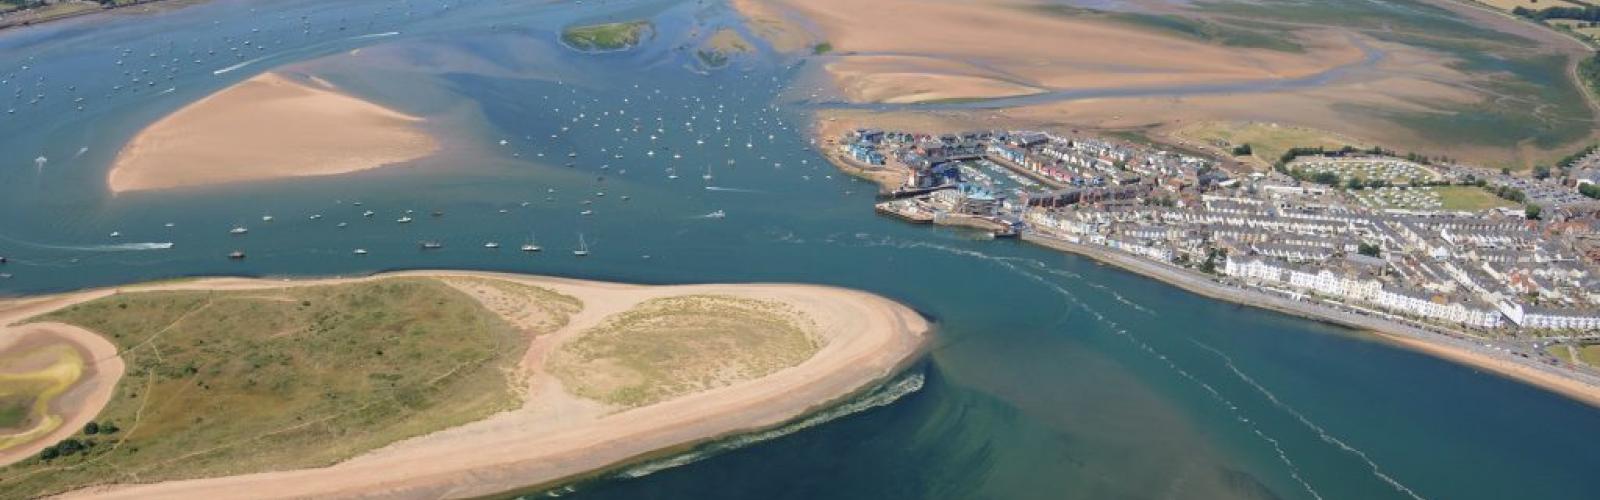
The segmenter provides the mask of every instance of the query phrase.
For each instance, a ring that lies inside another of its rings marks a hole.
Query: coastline
[[[1024,241],[1052,249],[1077,255],[1174,286],[1186,291],[1221,301],[1278,312],[1366,332],[1379,341],[1531,385],[1600,409],[1600,376],[1498,353],[1494,354],[1472,347],[1476,345],[1471,339],[1452,337],[1377,317],[1359,315],[1256,291],[1222,285],[1194,272],[1160,264],[1136,256],[1120,254],[1113,250],[1068,242],[1026,231],[1022,237]]]
[[[275,497],[340,497],[375,496],[411,498],[479,497],[580,478],[720,438],[778,427],[868,390],[899,373],[922,353],[930,326],[920,315],[900,304],[864,292],[821,286],[773,284],[650,286],[483,272],[410,271],[351,278],[293,280],[218,278],[93,290],[0,303],[6,316],[24,318],[119,292],[162,290],[245,290],[333,284],[398,277],[489,278],[545,287],[584,300],[585,307],[565,329],[535,338],[523,360],[528,392],[523,407],[476,422],[393,443],[326,467],[144,484],[107,485],[67,492],[61,498],[260,498],[263,490]],[[541,369],[545,359],[558,345],[603,319],[651,298],[708,293],[783,301],[807,313],[826,342],[812,358],[766,376],[646,406],[621,410],[567,395],[554,378]]]
[[[28,19],[20,21],[0,20],[0,30],[43,25],[59,21],[101,14],[125,12],[143,7],[146,12],[150,9],[164,9],[181,7],[202,2],[206,0],[135,0],[134,3],[114,6],[84,9],[70,12],[42,19]],[[29,14],[25,12],[13,12],[12,15]]]

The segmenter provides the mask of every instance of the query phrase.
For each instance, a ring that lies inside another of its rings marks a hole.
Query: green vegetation
[[[1381,248],[1377,245],[1361,242],[1358,247],[1358,254],[1370,257],[1381,257]]]
[[[439,281],[425,278],[393,278],[359,283],[242,291],[171,291],[119,294],[54,312],[37,320],[66,322],[101,333],[117,346],[128,367],[93,434],[56,446],[55,456],[31,459],[0,470],[0,498],[36,497],[96,484],[135,480],[146,482],[328,465],[395,441],[474,421],[518,405],[520,396],[508,377],[528,345],[523,334],[470,296]],[[117,422],[121,431],[107,435],[107,421]]]
[[[808,360],[822,344],[811,332],[812,327],[803,316],[780,303],[724,296],[700,295],[654,299],[611,317],[562,346],[552,357],[548,369],[574,394],[614,405],[637,407],[741,381],[755,379]]]
[[[563,42],[576,49],[586,51],[610,51],[625,50],[638,45],[654,27],[649,21],[634,21],[570,27],[564,30],[561,36]]]
[[[833,46],[828,42],[822,42],[815,45],[812,50],[813,55],[822,55],[830,53],[834,50]]]
[[[1596,94],[1600,94],[1600,53],[1593,53],[1590,57],[1586,58],[1579,63],[1577,70],[1578,75],[1590,91]],[[1590,149],[1592,152],[1592,145]]]
[[[1448,186],[1434,188],[1441,198],[1442,204],[1441,208],[1445,210],[1458,210],[1473,211],[1512,206],[1514,204],[1500,198],[1482,188],[1471,186]]]
[[[1559,344],[1546,347],[1546,352],[1566,363],[1573,364],[1574,360],[1571,351],[1567,345],[1563,344]]]
[[[20,427],[28,422],[29,412],[33,404],[33,398],[12,396],[2,396],[0,400],[0,429],[12,429]]]
[[[1592,367],[1600,367],[1600,344],[1593,344],[1589,345],[1585,345],[1577,349],[1579,358],[1584,363]]]

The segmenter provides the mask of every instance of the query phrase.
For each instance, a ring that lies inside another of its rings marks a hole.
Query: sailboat
[[[539,252],[543,248],[536,244],[536,239],[534,234],[530,233],[530,238],[527,243],[521,246],[521,251],[526,252]]]
[[[704,180],[709,181],[713,179],[714,177],[711,170],[711,166],[708,164],[706,168],[706,173],[702,177]]]
[[[588,256],[590,253],[585,240],[582,234],[583,233],[579,233],[579,248],[573,251],[573,255],[580,257]]]

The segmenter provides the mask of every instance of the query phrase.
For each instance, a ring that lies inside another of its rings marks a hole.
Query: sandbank
[[[544,287],[582,300],[584,307],[562,330],[535,338],[521,364],[527,390],[524,407],[480,421],[393,444],[328,467],[156,483],[102,486],[66,493],[67,498],[233,498],[348,497],[449,498],[484,496],[618,466],[660,450],[673,449],[722,436],[773,427],[850,396],[894,374],[920,353],[930,325],[912,310],[873,294],[830,287],[784,284],[643,286],[519,275],[472,272],[415,271],[360,278],[285,281],[235,278],[219,278],[98,290],[0,303],[0,319],[26,318],[115,293],[158,290],[244,290],[332,284],[401,276],[496,279]],[[762,377],[642,407],[622,409],[571,396],[542,365],[555,349],[605,318],[657,297],[709,294],[782,302],[814,321],[815,333],[825,340],[820,350],[807,361]]]
[[[143,129],[118,154],[107,177],[112,193],[212,185],[285,178],[344,174],[422,158],[438,150],[438,142],[421,128],[422,120],[349,95],[311,79],[304,81],[277,73],[266,73],[239,83],[186,106]]]

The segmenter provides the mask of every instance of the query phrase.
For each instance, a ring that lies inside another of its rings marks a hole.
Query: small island
[[[736,31],[730,28],[723,28],[715,32],[704,41],[696,53],[701,63],[708,68],[714,69],[723,67],[728,65],[734,56],[751,53],[755,50],[748,41]]]
[[[836,288],[801,285],[637,286],[518,275],[459,272],[406,272],[364,278],[294,281],[217,278],[135,286],[0,302],[0,433],[0,497],[207,498],[387,496],[485,496],[588,474],[717,437],[778,426],[887,380],[919,354],[929,325],[909,308],[874,295]]]
[[[643,20],[568,27],[562,32],[561,41],[566,45],[577,50],[587,52],[607,52],[628,50],[640,44],[653,31],[653,23]]]

